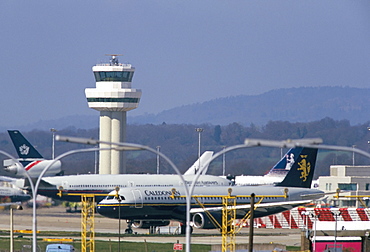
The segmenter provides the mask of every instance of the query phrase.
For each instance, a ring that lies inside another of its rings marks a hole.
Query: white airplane
[[[182,183],[178,175],[172,174],[82,174],[81,175],[55,176],[42,178],[38,191],[39,194],[49,197],[69,201],[78,202],[81,200],[81,196],[71,195],[67,193],[103,194],[106,194],[118,187],[122,188],[127,187],[149,187],[162,186],[173,187],[182,186]],[[228,185],[231,183],[228,179],[210,175],[202,175],[201,174],[196,186],[211,186]],[[184,177],[186,184],[191,184],[195,175],[192,175],[195,170],[199,170],[199,158],[185,173]],[[212,155],[213,151],[206,151],[200,158],[201,164],[206,162]],[[65,195],[61,199],[57,194],[62,186]],[[97,196],[95,200],[100,200],[104,198],[104,196]]]
[[[56,199],[75,202],[81,202],[81,196],[75,195],[69,195],[75,193],[82,194],[104,194],[106,195],[117,187],[124,188],[131,188],[164,186],[167,187],[174,187],[183,186],[183,185],[178,175],[170,174],[100,174],[84,174],[80,175],[58,176],[42,178],[38,191],[38,194]],[[199,186],[212,186],[229,185],[231,184],[230,180],[216,176],[206,175],[200,175],[196,185]],[[141,228],[148,228],[151,226],[165,226],[169,225],[169,220],[153,221],[142,221],[138,220],[136,223],[136,227]],[[190,175],[183,175],[184,179],[187,184],[191,184],[195,175],[191,175],[194,171],[199,170],[199,158],[185,173]],[[200,158],[201,165],[207,161],[214,153],[210,151],[206,151]],[[101,200],[106,196],[95,196],[96,202]],[[63,195],[64,196],[60,197],[57,194],[62,187]]]
[[[236,185],[272,185],[281,182],[296,161],[302,151],[305,151],[303,147],[296,147],[289,150],[282,158],[279,162],[274,165],[268,173],[262,176],[243,175],[232,177],[229,176],[228,178],[232,179]]]
[[[16,177],[25,177],[25,171],[26,169],[31,178],[37,178],[46,166],[48,166],[54,160],[48,160],[44,159],[42,155],[29,142],[18,130],[7,130],[13,143],[17,153],[19,157],[18,161],[24,166],[24,169],[17,163],[11,159],[7,159],[3,161],[4,170]],[[44,176],[53,176],[57,175],[62,174],[61,163],[58,159],[51,167],[50,167]]]
[[[26,192],[13,184],[17,182],[15,182],[14,179],[1,176],[0,179],[0,206],[10,205],[15,203],[15,202],[19,203],[30,200],[31,196],[26,193]]]
[[[296,160],[282,182],[275,185],[257,186],[228,186],[196,187],[194,193],[205,207],[203,209],[193,198],[191,204],[191,213],[193,222],[195,227],[209,229],[218,227],[211,220],[208,214],[210,214],[220,223],[221,219],[222,201],[220,195],[228,196],[228,188],[232,188],[232,195],[249,196],[253,193],[256,195],[256,201],[265,195],[263,201],[258,205],[254,215],[257,218],[281,212],[308,203],[314,199],[318,199],[324,196],[323,192],[318,189],[310,189],[314,171],[316,159],[317,149],[311,149],[305,148]],[[164,220],[176,220],[182,223],[186,223],[186,201],[185,197],[177,197],[186,195],[182,186],[176,186],[174,197],[170,197],[174,191],[167,186],[122,188],[118,192],[118,197],[115,190],[97,205],[97,212],[102,215],[111,218],[119,218],[128,220],[131,225],[136,220],[156,222]],[[237,197],[236,218],[243,218],[250,209],[250,197]],[[276,195],[283,196],[287,190],[287,198],[276,197]],[[132,233],[130,224],[127,233]],[[183,234],[185,229],[181,229]]]

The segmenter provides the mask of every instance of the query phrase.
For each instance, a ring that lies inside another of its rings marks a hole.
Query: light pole
[[[52,133],[52,159],[56,158],[55,157],[55,133],[58,131],[54,128],[51,128],[50,130]]]
[[[335,211],[331,212],[335,218],[335,228],[334,232],[335,230],[334,235],[334,252],[338,251],[337,250],[337,226],[338,216],[342,215],[341,214],[341,212],[337,210],[333,210]]]
[[[47,165],[40,174],[35,184],[32,182],[31,178],[29,178],[32,191],[33,199],[32,197],[33,209],[33,226],[32,230],[33,236],[33,244],[32,249],[33,252],[37,252],[37,224],[36,203],[36,197],[38,188],[41,182],[41,180],[50,167],[56,162],[62,158],[69,155],[81,152],[89,152],[99,150],[106,150],[109,148],[91,148],[89,149],[80,149],[69,151],[65,153],[60,155]],[[28,173],[26,171],[26,175],[29,177]]]
[[[33,209],[37,208],[36,207],[36,199],[37,193],[36,193],[34,184],[28,172],[20,162],[12,156],[6,152],[0,150],[0,153],[10,158],[15,163],[24,169],[27,180],[28,179],[30,186],[32,196],[33,200]],[[33,217],[33,239],[32,243],[33,243],[32,249],[33,247],[33,252],[36,252],[36,231],[35,233],[36,227],[36,219],[37,218]],[[54,162],[51,162],[51,164],[54,164]]]
[[[303,211],[302,213],[305,217],[305,225],[306,237],[308,240],[309,236],[309,232],[308,217],[310,216],[310,212],[308,211]]]
[[[10,208],[10,252],[14,252],[14,234],[13,236],[14,230],[14,224],[13,219],[14,221],[13,215],[13,211],[16,210],[23,210],[22,206],[20,205],[15,205],[17,206],[11,205]]]
[[[158,154],[160,151],[160,146],[158,146],[156,147],[157,153],[157,174],[161,173],[160,172],[160,161],[159,154]]]
[[[314,222],[315,220],[314,227],[314,237],[313,248],[313,252],[316,252],[316,236],[317,224],[316,226],[317,222],[317,218],[321,215],[319,213],[318,215],[314,209],[313,216],[314,214]]]
[[[162,158],[169,163],[169,164],[175,171],[178,175],[180,180],[183,185],[185,191],[186,201],[186,208],[187,212],[186,217],[186,252],[190,252],[191,237],[190,216],[190,203],[191,196],[189,193],[189,189],[186,182],[183,177],[181,173],[174,163],[166,156],[160,152],[158,152],[150,147],[138,144],[125,143],[117,142],[109,142],[97,140],[81,138],[73,137],[66,137],[57,135],[55,140],[61,141],[77,143],[92,145],[103,144],[107,145],[108,143],[110,149],[121,150],[145,150],[149,151],[158,155]],[[47,170],[53,163],[51,163],[48,168],[47,166],[40,175],[37,182],[40,183],[40,180]],[[95,150],[95,149],[85,149],[77,150],[74,152],[85,152]],[[60,155],[57,159],[63,157],[72,153],[72,150],[63,155]],[[192,187],[196,184],[198,177],[193,181]],[[100,150],[106,150],[105,149],[100,148]],[[35,185],[38,186],[38,184]]]
[[[222,165],[223,163],[222,170],[222,175],[225,176],[226,162],[225,155],[225,151],[223,154],[223,161]],[[225,150],[226,146],[223,146],[223,152]]]
[[[119,229],[118,244],[118,250],[119,252],[121,251],[120,246],[121,229],[121,213],[120,208],[121,198],[118,194],[119,190],[119,187],[116,187],[115,190],[116,190],[117,198],[119,204],[118,205],[119,223]]]
[[[98,151],[97,149],[94,153],[94,174],[97,174],[97,167],[98,161],[97,163],[98,159],[97,156],[98,158]],[[98,148],[98,146],[94,146],[97,148]]]
[[[197,129],[195,129],[197,133],[198,131],[198,155],[199,165],[198,169],[201,169],[200,152],[201,154],[201,133],[203,132],[203,128],[196,128]],[[194,172],[197,173],[197,170]]]
[[[352,157],[352,165],[355,166],[355,153],[353,150]],[[352,145],[352,148],[355,149],[356,145]]]
[[[314,226],[313,243],[313,252],[317,251],[316,250],[316,232],[317,228],[316,223],[317,225],[317,219],[318,215],[316,213],[314,209],[312,210],[314,211],[303,211],[302,214],[306,216],[306,232],[307,238],[309,238],[308,225],[308,216],[313,217],[314,219]]]

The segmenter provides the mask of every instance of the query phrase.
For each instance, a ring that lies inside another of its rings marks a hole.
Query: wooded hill
[[[225,126],[205,124],[200,125],[182,124],[167,124],[155,125],[151,124],[139,125],[128,125],[127,134],[127,142],[142,144],[154,148],[160,145],[160,151],[171,159],[180,170],[184,171],[194,163],[198,155],[198,133],[194,130],[199,127],[204,129],[201,135],[201,151],[210,150],[217,152],[226,147],[243,143],[246,138],[253,138],[277,140],[304,138],[322,138],[325,144],[331,145],[352,146],[369,152],[368,140],[370,140],[370,132],[367,128],[370,122],[353,126],[346,120],[337,121],[327,117],[321,120],[305,123],[292,123],[285,121],[271,121],[262,127],[251,125],[247,127],[237,123],[232,123]],[[226,174],[264,175],[281,157],[281,153],[285,153],[288,149],[253,147],[229,152],[225,155],[226,161]],[[146,151],[127,151],[129,173],[156,173],[156,155]],[[95,153],[85,153],[83,154],[76,154],[62,159],[63,167],[66,174],[94,173]],[[352,153],[326,151],[320,150],[318,156],[315,177],[329,174],[329,166],[334,164],[352,165]],[[39,151],[46,158],[51,158],[52,135],[50,131],[33,130],[28,132],[22,132],[25,136]],[[72,127],[57,131],[58,135],[99,139],[98,129],[76,129]],[[0,149],[15,156],[16,152],[7,132],[2,132],[0,136]],[[83,145],[60,142],[55,142],[55,149],[56,156],[70,150],[91,147]],[[213,162],[209,169],[209,174],[222,175],[222,156]],[[164,161],[160,160],[160,173],[174,173],[171,167]],[[370,164],[370,160],[360,155],[355,155],[355,165]],[[1,170],[0,175],[7,174]],[[5,159],[5,155],[0,158]]]

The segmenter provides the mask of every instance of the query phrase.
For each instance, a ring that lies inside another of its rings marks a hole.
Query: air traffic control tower
[[[104,64],[98,64],[92,67],[96,82],[96,88],[86,88],[85,92],[89,107],[94,109],[100,111],[100,140],[110,142],[126,142],[126,112],[137,108],[142,94],[141,90],[131,88],[131,84],[135,69],[131,64],[122,64],[118,62],[117,55],[111,55],[110,63]],[[126,173],[126,159],[124,151],[108,150],[101,150],[99,156],[99,174],[121,174]],[[100,148],[110,147],[105,144],[100,144]]]

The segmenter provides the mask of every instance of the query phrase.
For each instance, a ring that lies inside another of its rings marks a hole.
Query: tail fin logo
[[[308,155],[301,155],[299,156],[303,159],[298,162],[299,169],[298,167],[297,170],[301,170],[301,174],[300,179],[302,179],[304,183],[306,181],[311,169],[311,163],[306,161],[306,159]]]
[[[23,145],[19,147],[19,150],[22,155],[28,155],[29,151],[30,148],[24,144]]]
[[[290,170],[293,165],[295,162],[294,158],[294,154],[292,153],[289,154],[291,155],[287,154],[286,157],[286,165],[285,170]]]

